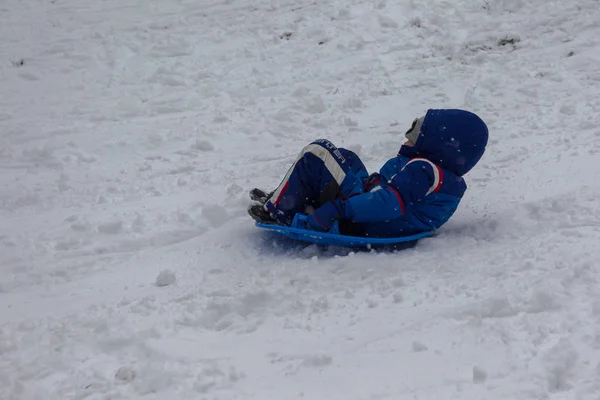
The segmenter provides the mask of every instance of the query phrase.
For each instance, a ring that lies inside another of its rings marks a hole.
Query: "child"
[[[375,237],[399,237],[438,229],[454,214],[467,187],[462,177],[473,168],[483,155],[488,139],[487,125],[476,115],[468,111],[452,109],[437,110],[428,110],[425,116],[414,120],[412,126],[406,133],[407,142],[402,145],[397,156],[387,161],[379,172],[369,175],[365,167],[356,154],[346,149],[336,147],[327,140],[316,140],[303,149],[277,189],[268,194],[258,189],[253,189],[250,193],[251,198],[260,202],[249,207],[248,212],[256,221],[290,226],[295,213],[307,213],[309,228],[319,231],[328,231],[335,220],[339,220],[340,232],[347,235]]]

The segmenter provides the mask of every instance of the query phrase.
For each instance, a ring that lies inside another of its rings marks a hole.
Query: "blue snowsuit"
[[[373,237],[398,237],[438,229],[454,214],[467,187],[462,176],[474,167],[483,155],[488,138],[488,129],[484,122],[476,115],[465,110],[428,110],[414,147],[402,146],[397,156],[387,161],[379,171],[369,176],[365,167],[356,154],[346,149],[336,147],[328,140],[317,140],[304,148],[280,185],[265,204],[265,208],[281,223],[288,224],[296,213],[306,213],[308,205],[316,209],[309,217],[326,231],[331,221],[319,221],[329,219],[340,219],[340,231],[345,234]]]

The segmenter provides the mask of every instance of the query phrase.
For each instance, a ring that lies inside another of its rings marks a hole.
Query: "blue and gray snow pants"
[[[339,197],[347,198],[357,194],[363,193],[364,182],[368,177],[367,169],[357,155],[352,151],[342,148],[338,148],[326,139],[320,139],[311,143],[302,150],[280,184],[265,205],[265,209],[282,224],[290,225],[296,213],[305,213],[309,207],[317,208],[326,203]]]

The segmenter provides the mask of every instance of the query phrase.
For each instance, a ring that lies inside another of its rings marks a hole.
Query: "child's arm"
[[[421,201],[427,195],[438,190],[443,182],[443,173],[441,169],[430,161],[423,159],[413,159],[386,183],[375,183],[369,192],[356,195],[345,200],[340,198],[334,201],[326,203],[309,215],[308,222],[312,229],[323,231],[328,230],[335,219],[345,219],[360,223],[379,222],[393,220],[409,213],[412,205]]]
[[[375,222],[386,221],[401,217],[409,212],[412,205],[421,201],[429,194],[438,190],[443,181],[443,173],[441,169],[430,161],[423,159],[413,159],[401,170],[388,181],[386,185],[377,185],[369,192],[352,197],[344,201],[341,218],[358,222]]]

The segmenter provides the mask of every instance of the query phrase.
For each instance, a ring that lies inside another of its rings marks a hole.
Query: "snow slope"
[[[600,8],[597,0],[458,0],[298,1],[280,0],[158,0],[150,2],[129,0],[4,0],[0,10],[0,399],[594,399],[600,398],[600,98]],[[249,188],[276,186],[300,148],[317,137],[357,151],[372,172],[395,154],[412,119],[434,107],[459,107],[476,111],[490,126],[491,140],[485,157],[467,177],[469,188],[458,213],[437,235],[403,251],[354,252],[293,244],[257,230],[245,212]]]

